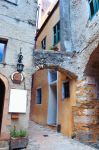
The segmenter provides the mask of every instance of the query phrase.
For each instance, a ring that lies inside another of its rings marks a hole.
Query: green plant
[[[27,131],[26,130],[22,130],[21,128],[20,133],[20,137],[26,137],[27,135]]]
[[[21,137],[26,137],[27,135],[27,131],[22,129],[21,130],[17,130],[15,126],[14,127],[10,132],[10,136],[14,138]]]

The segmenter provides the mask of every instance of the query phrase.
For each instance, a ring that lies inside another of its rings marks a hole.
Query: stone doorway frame
[[[3,111],[4,105],[5,91],[5,86],[4,82],[0,79],[0,92],[1,90],[0,95],[0,134],[1,132],[2,121],[3,115]]]
[[[6,128],[7,125],[11,124],[11,120],[9,118],[9,122],[7,118],[8,117],[8,113],[9,101],[10,91],[9,87],[9,83],[7,79],[4,75],[0,74],[0,78],[4,84],[5,88],[4,102],[3,111],[2,120],[1,131],[0,136],[3,137],[8,137],[9,134]]]

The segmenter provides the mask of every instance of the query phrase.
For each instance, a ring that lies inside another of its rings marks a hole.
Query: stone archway
[[[87,76],[91,76],[96,77],[99,75],[99,70],[98,72],[99,68],[99,45],[91,54],[89,58],[85,67],[85,73]]]
[[[99,107],[99,103],[96,98],[96,86],[94,80],[94,78],[96,78],[98,82],[98,72],[99,74],[98,68],[99,62],[98,51],[99,53],[98,41],[93,41],[92,44],[88,45],[88,47],[80,53],[79,53],[75,62],[75,64],[71,65],[72,64],[70,59],[68,59],[67,55],[63,53],[53,52],[38,51],[34,51],[34,63],[36,70],[42,69],[45,68],[53,68],[53,67],[64,72],[65,71],[67,71],[68,76],[71,78],[75,77],[75,74],[79,75],[78,76],[78,79],[76,83],[76,102],[74,107],[73,107],[74,127],[74,133],[76,133],[76,138],[83,142],[96,142],[99,137],[98,128],[99,130],[98,123],[98,119],[99,117],[97,116]],[[79,61],[79,66],[78,64]],[[74,72],[76,73],[72,73],[73,72]],[[95,48],[96,46],[96,50]],[[92,68],[93,66],[93,70]],[[95,73],[94,71],[95,69]]]
[[[72,64],[75,63],[71,61],[73,60],[69,58],[72,58],[72,54],[70,57],[67,53],[61,51],[55,52],[56,51],[51,51],[45,50],[47,51],[41,50],[34,50],[33,53],[34,72],[40,69],[47,68],[51,69],[52,68],[56,69],[57,71],[57,69],[61,71],[65,72],[67,71],[70,76],[77,78],[77,76],[75,72],[75,70],[77,70],[75,66],[77,66]]]
[[[9,119],[8,108],[9,104],[8,106],[9,102],[9,92],[10,94],[9,88],[9,84],[7,79],[4,75],[0,74],[0,92],[2,100],[2,108],[1,112],[2,114],[0,122],[1,120],[0,124],[1,122],[0,129],[1,127],[0,137],[2,138],[3,137],[8,138],[9,136],[9,131],[7,131],[7,126],[11,125],[11,120]],[[3,93],[1,95],[1,89]]]
[[[47,96],[45,96],[47,92],[48,89],[49,87],[49,93],[53,92],[53,90],[55,94],[57,88],[57,98],[58,96],[57,103],[57,110],[56,109],[51,107],[53,109],[58,112],[57,113],[57,114],[58,115],[53,114],[55,115],[55,120],[53,121],[57,122],[57,125],[61,125],[61,132],[66,135],[70,137],[72,136],[73,128],[74,127],[73,122],[72,106],[75,105],[76,101],[75,95],[76,85],[76,80],[77,76],[72,72],[67,69],[63,66],[62,65],[65,59],[65,58],[64,54],[49,52],[43,51],[45,52],[39,52],[35,51],[34,54],[34,60],[35,70],[33,76],[34,79],[32,83],[32,95],[31,110],[31,115],[30,115],[32,120],[38,123],[46,125],[52,125],[53,123],[51,116],[49,116],[50,108],[50,107],[53,102],[56,106],[55,102],[51,96],[51,103],[49,104],[50,99],[50,95],[48,98],[46,102],[44,103],[43,101],[43,106],[39,104],[38,106],[36,103],[36,93],[34,89],[37,89],[42,87],[46,90],[44,93],[43,99],[45,100]],[[44,73],[43,71],[45,70],[53,70],[58,72],[58,87],[54,81],[54,85],[48,85],[48,87],[47,89],[45,86],[37,85],[40,83],[34,83],[36,82],[34,81],[42,83],[41,79],[46,86],[47,84],[47,82],[45,83],[46,78]],[[66,99],[69,99],[67,100],[62,100],[62,92],[61,94],[63,82],[65,79],[69,79],[70,81],[71,93],[71,97]],[[44,76],[45,78],[45,80],[41,78]],[[70,118],[66,120],[66,118]],[[53,115],[52,112],[51,115]],[[57,116],[57,120],[56,117],[56,116]],[[65,123],[68,122],[67,124]],[[56,125],[55,123],[54,125]]]
[[[98,94],[99,88],[99,45],[97,48],[93,50],[94,49],[89,49],[89,50],[84,52],[84,56],[86,57],[84,64],[85,64],[83,70],[84,70],[83,79],[78,82],[77,85],[77,91],[76,95],[77,103],[76,107],[74,108],[75,124],[75,128],[77,136],[77,137],[80,141],[88,143],[88,142],[93,143],[98,142],[99,136],[99,112],[98,114],[99,106]]]

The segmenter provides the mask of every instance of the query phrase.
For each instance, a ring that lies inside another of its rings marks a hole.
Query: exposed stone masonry
[[[95,83],[88,83],[88,81],[86,80],[81,80],[83,81],[78,81],[76,93],[77,101],[77,105],[74,107],[73,108],[74,119],[75,125],[75,130],[77,135],[77,139],[78,139],[83,142],[97,142],[97,141],[99,138],[99,124],[98,126],[99,120],[99,101],[97,100],[96,99],[96,87]]]
[[[73,107],[74,128],[74,133],[76,133],[76,138],[83,142],[91,143],[96,142],[98,142],[99,136],[99,124],[98,126],[99,118],[99,103],[97,99],[97,95],[96,84],[93,80],[93,78],[85,76],[84,73],[81,75],[80,75],[81,73],[78,66],[80,65],[78,64],[77,63],[78,59],[77,58],[77,53],[75,58],[75,55],[70,56],[63,52],[45,51],[34,51],[33,56],[34,54],[34,64],[37,69],[37,70],[43,68],[49,68],[54,67],[57,71],[60,68],[66,71],[67,69],[67,73],[69,73],[71,77],[75,77],[77,79],[76,92],[76,105],[74,106]],[[75,63],[72,62],[74,61]],[[77,78],[78,76],[78,80]],[[74,72],[71,72],[72,71]]]
[[[33,65],[32,58],[34,43],[35,32],[36,26],[36,19],[37,1],[35,0],[30,0],[26,1],[26,0],[19,1],[18,5],[14,5],[13,3],[10,3],[5,0],[0,0],[0,40],[6,39],[8,41],[5,53],[5,57],[4,62],[0,63],[0,79],[3,80],[3,81],[6,86],[5,98],[4,103],[4,107],[2,124],[1,135],[4,136],[9,133],[12,126],[15,125],[19,128],[27,128],[28,126],[29,114],[31,95],[31,85],[33,69],[32,67]],[[9,113],[10,88],[11,90],[12,88],[17,89],[21,89],[29,91],[28,92],[27,98],[28,96],[27,106],[27,111],[25,114],[21,114],[19,115],[19,119],[15,121],[11,119],[11,114]],[[20,84],[14,84],[11,79],[11,77],[12,73],[16,72],[17,68],[16,69],[18,56],[21,47],[22,51],[23,57],[24,70],[23,75],[24,75],[24,79],[22,83]]]
[[[34,50],[33,53],[33,59],[35,70],[35,71],[39,69],[46,68],[56,68],[54,69],[58,70],[62,69],[64,73],[64,69],[66,73],[66,70],[70,75],[71,76],[77,77],[76,76],[76,72],[74,75],[73,71],[75,70],[75,66],[73,66],[73,63],[71,58],[73,57],[73,53],[72,52],[69,56],[68,53],[60,51],[56,51],[58,52],[51,50],[47,51],[41,50],[37,51],[39,50]]]

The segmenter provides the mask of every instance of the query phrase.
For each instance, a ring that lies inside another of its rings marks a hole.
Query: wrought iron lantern
[[[22,62],[23,58],[23,56],[20,48],[20,53],[18,55],[18,61],[17,66],[17,70],[20,74],[23,70],[24,66]]]

